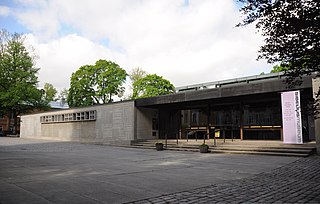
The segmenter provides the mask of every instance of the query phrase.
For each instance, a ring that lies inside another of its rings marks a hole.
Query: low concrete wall
[[[92,106],[88,107],[49,112],[29,115],[25,115],[21,117],[21,133],[20,137],[25,138],[29,138],[46,139],[68,141],[74,141],[95,143],[114,144],[129,144],[134,138],[134,111],[134,101],[128,101],[124,102],[121,102],[103,105]],[[96,119],[91,121],[80,121],[52,122],[40,123],[40,116],[45,116],[75,113],[85,111],[96,111]]]

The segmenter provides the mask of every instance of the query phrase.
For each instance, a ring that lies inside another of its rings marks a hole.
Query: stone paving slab
[[[283,166],[267,173],[261,173],[252,177],[204,187],[172,194],[164,195],[129,203],[139,204],[154,203],[320,203],[320,156],[312,156],[310,157],[301,159]]]
[[[124,203],[128,202],[147,203],[208,203],[218,202],[222,203],[231,202],[265,202],[276,196],[280,202],[297,199],[297,201],[318,202],[319,178],[314,172],[319,172],[319,157],[311,157],[303,159],[291,157],[215,154],[205,154],[185,152],[159,151],[142,149],[134,149],[97,145],[83,144],[72,142],[64,142],[15,138],[6,138],[0,137],[0,204],[17,203]],[[304,188],[304,199],[300,193],[300,188]],[[285,196],[273,192],[283,192]]]

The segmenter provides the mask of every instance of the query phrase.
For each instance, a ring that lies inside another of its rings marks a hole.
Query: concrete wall
[[[158,110],[149,108],[137,108],[136,111],[136,138],[137,140],[152,139],[158,139],[159,137],[159,130],[153,130],[152,124],[152,120],[154,119],[159,120],[158,117]]]
[[[319,113],[316,117],[314,126],[315,128],[315,136],[317,149],[317,153],[320,154],[320,115]],[[312,85],[314,97],[316,100],[317,98],[316,94],[318,93],[320,86],[320,78],[317,78],[312,80]]]
[[[134,101],[127,101],[125,102],[121,102],[103,105],[94,106],[60,111],[48,112],[30,115],[25,115],[21,117],[21,132],[20,137],[25,138],[48,139],[55,140],[74,141],[113,144],[129,144],[134,138],[134,130],[135,126],[134,122],[135,112]],[[96,120],[92,121],[55,122],[47,123],[40,123],[40,117],[58,114],[64,114],[85,111],[92,111],[96,110]]]

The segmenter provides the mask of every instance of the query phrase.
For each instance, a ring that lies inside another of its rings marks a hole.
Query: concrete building
[[[68,141],[73,141],[110,144],[129,144],[134,140],[156,138],[157,135],[152,136],[150,118],[157,116],[157,110],[147,110],[134,108],[134,101],[126,101],[124,102],[118,102],[110,104],[63,110],[35,114],[22,116],[21,121],[21,133],[20,137],[25,138],[33,138],[57,140]]]
[[[214,136],[222,138],[236,138],[244,140],[283,140],[284,125],[283,110],[281,97],[282,93],[290,91],[298,91],[300,97],[298,107],[301,111],[301,126],[299,130],[304,142],[314,140],[318,134],[315,130],[315,119],[307,112],[312,103],[314,83],[311,76],[303,77],[303,83],[294,89],[288,89],[284,81],[284,77],[281,73],[254,76],[188,86],[177,88],[176,94],[127,101],[81,108],[27,115],[21,117],[21,137],[30,138],[38,138],[114,144],[129,144],[133,141],[148,139],[177,139],[210,138]]]

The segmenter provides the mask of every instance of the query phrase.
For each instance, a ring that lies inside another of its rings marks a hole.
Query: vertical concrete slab
[[[315,128],[315,137],[316,141],[317,153],[320,154],[320,115],[319,113],[316,117],[314,126]],[[318,93],[320,86],[320,78],[314,78],[316,79],[312,79],[312,82],[313,94],[315,100],[317,98],[316,94]]]

